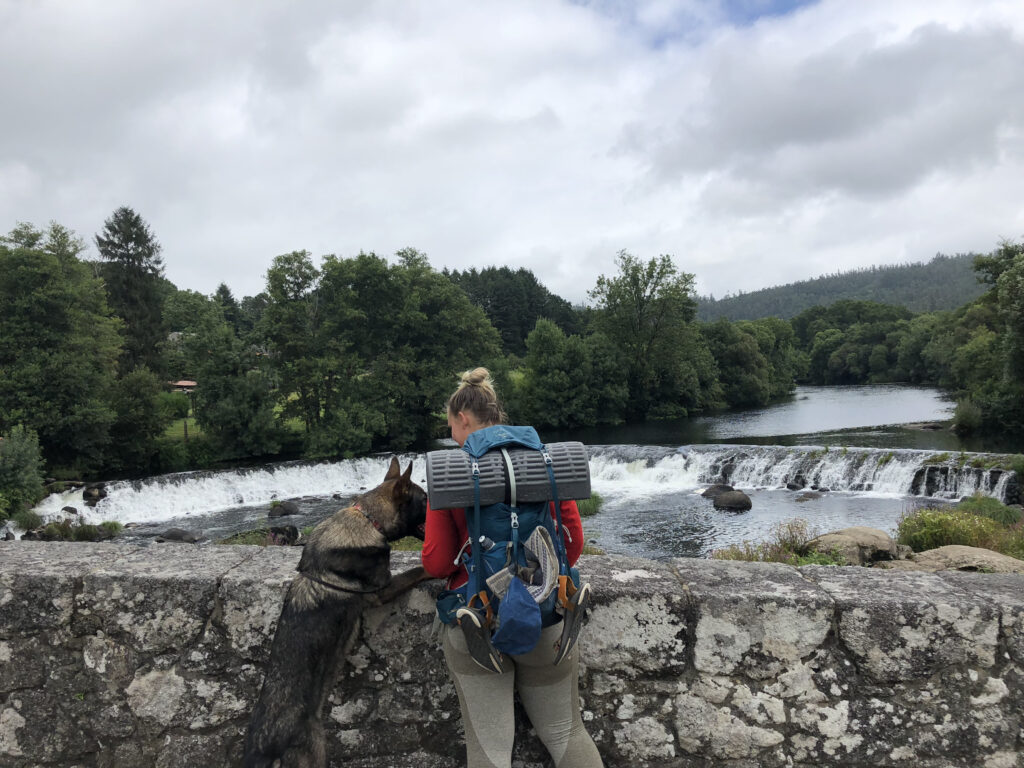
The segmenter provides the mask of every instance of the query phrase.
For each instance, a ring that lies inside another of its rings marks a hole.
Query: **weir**
[[[609,768],[782,768],[888,766],[1017,768],[1024,743],[1024,576],[963,573],[928,573],[678,559],[661,562],[595,555],[581,559],[581,569],[594,587],[595,605],[582,637],[581,702],[585,721]],[[0,542],[0,764],[8,768],[134,768],[141,765],[237,767],[248,715],[258,693],[281,603],[300,555],[298,548]],[[463,763],[457,699],[431,632],[434,594],[440,586],[434,582],[365,615],[358,641],[324,711],[331,764],[371,768],[454,768]],[[542,746],[521,719],[517,730],[516,765],[547,765]],[[413,553],[395,553],[392,567],[400,571],[418,561]]]
[[[674,484],[680,489],[716,483],[727,483],[740,488],[777,489],[792,487],[847,492],[871,492],[883,494],[957,499],[979,493],[1013,504],[1020,495],[1016,473],[999,465],[1007,458],[991,454],[954,454],[915,450],[805,446],[701,445],[676,448],[627,445],[625,446],[590,446],[592,473],[596,482],[617,478],[625,480],[631,471],[637,484]]]
[[[941,454],[934,451],[737,445],[653,446],[588,446],[594,489],[601,494],[631,487],[641,490],[688,490],[714,483],[727,483],[742,488],[780,489],[792,485],[802,488],[824,487],[832,491],[930,497],[953,500],[979,492],[1010,504],[1020,501],[1019,481],[1015,473],[995,466],[1006,458],[991,454]],[[334,462],[296,462],[230,470],[189,472],[106,484],[107,496],[94,508],[83,508],[80,491],[50,496],[35,509],[47,519],[57,518],[63,506],[76,506],[88,521],[151,522],[186,517],[237,507],[269,504],[273,500],[307,496],[348,497],[381,481],[391,455]],[[400,455],[401,462],[414,461],[413,480],[425,485],[426,471],[422,454]]]

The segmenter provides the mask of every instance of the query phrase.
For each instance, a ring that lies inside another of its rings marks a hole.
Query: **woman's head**
[[[478,429],[504,422],[506,418],[500,404],[487,368],[480,367],[461,374],[459,386],[447,401],[448,423],[452,431],[452,437],[461,446],[469,434]]]

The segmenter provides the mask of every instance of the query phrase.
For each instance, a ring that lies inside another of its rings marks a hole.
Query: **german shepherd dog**
[[[429,577],[420,566],[392,578],[389,570],[390,542],[411,535],[423,539],[426,514],[426,493],[410,480],[412,464],[402,473],[397,459],[393,459],[383,482],[320,524],[310,534],[297,569],[300,573],[289,586],[271,649],[271,655],[260,696],[251,716],[245,743],[244,768],[322,768],[327,765],[321,711],[339,670],[355,641],[363,607],[384,604]]]

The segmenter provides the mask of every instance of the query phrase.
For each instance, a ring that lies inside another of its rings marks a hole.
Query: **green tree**
[[[164,404],[163,387],[159,378],[145,367],[140,367],[125,374],[115,382],[112,391],[111,404],[116,416],[110,430],[111,440],[106,462],[109,468],[118,473],[140,474],[154,470],[154,465],[158,452],[158,441],[172,419]]]
[[[586,395],[580,396],[578,388],[574,387],[574,378],[581,377],[585,385],[589,377],[587,370],[579,370],[579,364],[573,371],[567,353],[567,339],[563,331],[551,321],[540,318],[527,338],[524,376],[520,387],[519,400],[523,413],[523,420],[536,426],[559,428],[580,426],[581,411],[587,410]]]
[[[20,425],[16,425],[0,434],[0,524],[9,517],[34,506],[43,497],[43,460],[37,435],[34,431]]]
[[[731,407],[747,407],[765,405],[771,397],[770,367],[767,358],[762,353],[754,334],[756,327],[748,323],[732,323],[723,319],[702,328],[709,347],[717,363],[720,381],[727,405]],[[770,343],[766,341],[766,346],[774,346],[774,339]]]
[[[330,370],[324,359],[324,346],[332,343],[329,335],[323,332],[322,304],[318,291],[319,272],[313,264],[310,254],[305,251],[296,251],[276,257],[267,273],[268,304],[262,317],[261,336],[266,339],[273,357],[274,369],[279,382],[282,414],[285,418],[300,418],[307,433],[318,426],[324,414],[324,400],[330,398],[330,390],[341,371]]]
[[[111,407],[109,390],[115,378],[117,359],[120,353],[119,321],[111,316],[102,283],[78,257],[84,245],[65,228],[53,223],[44,233],[23,224],[0,242],[0,430],[8,430],[19,423],[37,433],[46,461],[89,471],[100,466],[115,414]]]
[[[580,327],[579,318],[568,302],[547,290],[529,269],[491,266],[478,271],[474,268],[463,272],[455,271],[445,274],[466,292],[473,304],[481,308],[498,331],[505,351],[520,356],[526,354],[526,338],[533,330],[538,319],[544,318],[554,322],[567,336],[577,333]]]
[[[594,424],[615,424],[623,422],[627,409],[629,393],[625,367],[619,350],[603,333],[597,332],[589,335],[583,340],[586,357],[589,363],[589,377],[588,384],[593,402]]]
[[[615,277],[600,276],[590,295],[598,307],[593,319],[595,329],[605,334],[621,351],[626,367],[630,403],[628,416],[633,418],[683,416],[690,407],[698,407],[701,399],[700,375],[686,354],[685,341],[694,337],[686,332],[694,317],[696,304],[693,294],[693,274],[678,271],[670,256],[664,255],[645,263],[624,250],[616,258],[618,273]]]
[[[162,281],[163,263],[160,254],[161,247],[143,218],[129,207],[121,206],[105,221],[103,229],[95,237],[96,246],[104,262],[100,271],[106,283],[109,302],[114,314],[124,320],[125,340],[123,370],[128,371],[144,365],[155,371],[164,370],[157,347],[165,336],[162,321],[162,309],[164,294]]]
[[[241,323],[241,311],[240,306],[234,297],[230,289],[226,284],[222,282],[218,286],[214,294],[213,299],[221,307],[224,319],[239,333]]]
[[[768,363],[769,396],[773,399],[784,396],[792,392],[795,387],[796,378],[804,373],[806,362],[795,347],[795,333],[790,323],[775,317],[768,317],[740,325],[742,329],[756,339],[759,350]]]
[[[188,337],[196,333],[197,329],[224,318],[221,308],[217,302],[195,291],[175,289],[168,294],[163,307],[163,325],[168,330],[167,338],[161,343],[160,348],[166,374],[170,380],[194,380],[197,375],[198,363],[189,353],[190,347],[186,342]]]
[[[362,253],[353,258],[325,257],[319,270],[305,251],[278,257],[268,272],[267,302],[258,330],[280,380],[279,396],[285,414],[301,418],[305,428],[307,453],[324,456],[348,455],[376,448],[400,450],[437,435],[443,422],[443,404],[456,373],[473,366],[501,360],[498,336],[481,309],[473,306],[464,292],[430,266],[425,256],[411,248],[396,253],[397,265],[373,254]]]
[[[274,377],[267,364],[257,351],[237,338],[233,328],[220,317],[207,315],[186,339],[187,355],[196,362],[195,416],[206,437],[223,458],[271,455],[280,450],[285,435],[275,416]]]
[[[437,436],[444,423],[443,407],[457,373],[480,364],[492,366],[502,359],[498,334],[481,309],[473,305],[460,289],[431,267],[425,255],[412,248],[397,252],[397,264],[391,265],[373,254],[362,254],[353,260],[326,259],[323,267],[330,296],[345,298],[326,303],[336,308],[331,324],[335,336],[346,340],[351,351],[362,364],[364,373],[357,381],[359,395],[356,399],[384,415],[384,432],[375,441],[375,446],[397,451]],[[342,282],[347,274],[351,281]]]
[[[999,314],[1004,326],[1004,346],[1005,376],[1007,381],[1024,381],[1024,243],[1018,244],[1004,242],[998,251],[1005,266],[996,280],[996,296]]]

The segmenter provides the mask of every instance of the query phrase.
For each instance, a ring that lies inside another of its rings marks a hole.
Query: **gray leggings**
[[[500,675],[482,669],[470,658],[461,629],[456,626],[442,626],[442,646],[447,664],[458,694],[466,738],[467,768],[510,768],[514,734],[513,694],[516,690],[534,728],[552,757],[556,768],[602,768],[603,763],[595,745],[582,724],[578,690],[579,645],[557,666],[553,665],[554,644],[561,635],[562,624],[544,629],[536,648],[527,654],[502,657],[507,671]]]

